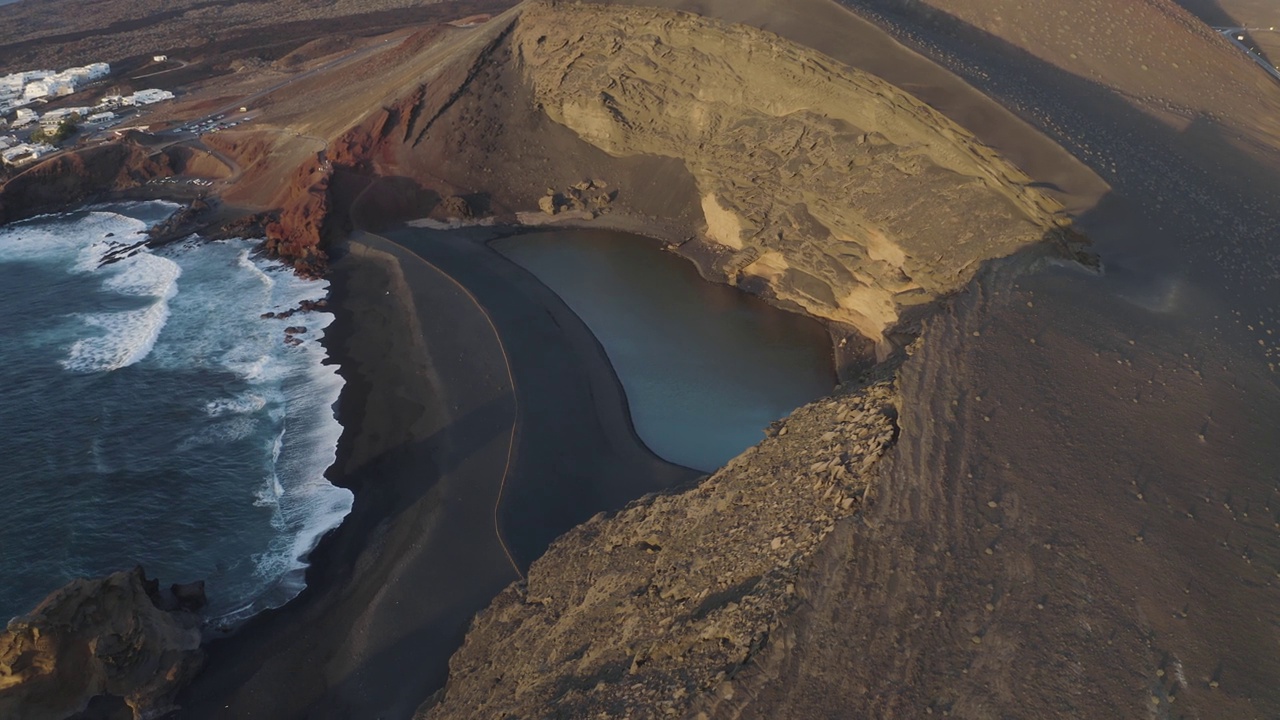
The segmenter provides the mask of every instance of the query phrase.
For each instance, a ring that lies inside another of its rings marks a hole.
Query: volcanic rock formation
[[[693,490],[641,499],[610,519],[598,517],[562,536],[530,570],[527,582],[509,587],[475,622],[463,648],[451,659],[449,686],[418,713],[423,718],[528,717],[594,718],[624,708],[645,712],[644,717],[680,717],[715,704],[721,683],[736,674],[763,649],[778,621],[801,601],[795,590],[798,575],[836,522],[861,509],[878,462],[896,436],[893,380],[883,377],[805,407],[771,428],[770,438],[738,457]]]
[[[949,119],[884,81],[764,31],[668,10],[534,0],[504,21],[494,20],[489,44],[370,117],[335,142],[331,157],[341,168],[358,172],[382,171],[412,177],[440,193],[483,192],[498,210],[559,213],[563,205],[545,194],[546,187],[572,187],[584,177],[602,177],[614,191],[609,222],[665,226],[665,236],[682,247],[710,278],[732,283],[791,309],[851,327],[890,351],[886,338],[909,310],[963,287],[983,260],[1005,255],[1062,231],[1061,205],[1034,187],[1028,177]]]
[[[0,223],[26,218],[44,212],[56,211],[78,206],[110,192],[136,188],[154,179],[187,173],[194,177],[221,177],[227,174],[227,168],[205,151],[189,147],[175,146],[159,149],[149,147],[136,136],[129,136],[117,142],[92,147],[56,156],[31,167],[0,185]]]
[[[538,107],[586,141],[614,156],[651,155],[680,158],[695,178],[708,239],[731,252],[724,264],[767,281],[773,293],[815,316],[851,325],[875,341],[897,321],[902,309],[955,290],[971,278],[980,260],[1001,256],[1040,238],[1061,207],[1029,186],[1029,179],[950,120],[891,85],[762,31],[659,10],[539,2],[527,7],[511,40]]]
[[[199,618],[187,610],[161,610],[157,583],[146,579],[141,568],[94,580],[76,580],[52,594],[27,615],[12,620],[0,637],[0,716],[9,720],[60,720],[84,709],[91,699],[105,695],[124,700],[137,720],[159,717],[172,709],[173,695],[200,669],[201,661]],[[202,606],[202,586],[177,586],[179,596],[173,605],[191,608]]]

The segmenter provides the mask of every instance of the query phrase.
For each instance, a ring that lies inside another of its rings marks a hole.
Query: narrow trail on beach
[[[513,570],[522,580],[526,577],[511,551],[503,535],[500,520],[500,510],[515,451],[520,414],[519,396],[511,369],[510,359],[497,328],[492,318],[472,293],[464,286],[442,270],[414,252],[412,257],[453,284],[464,296],[468,298],[487,323],[497,344],[501,351],[507,374],[514,410],[506,456],[506,461],[498,486],[497,498],[493,507],[493,526],[494,534]],[[360,230],[362,240],[369,243],[380,241],[389,245],[394,245],[393,241],[381,235],[365,230]]]

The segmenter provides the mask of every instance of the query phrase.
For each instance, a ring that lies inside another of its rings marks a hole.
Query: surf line
[[[499,483],[498,494],[493,507],[492,516],[494,533],[507,560],[521,581],[527,579],[512,554],[500,529],[499,514],[514,453],[514,444],[520,416],[520,404],[508,353],[494,322],[490,315],[474,295],[463,285],[448,273],[407,247],[398,244],[388,238],[365,230],[361,230],[365,233],[402,250],[437,273],[446,278],[464,294],[486,320],[497,343],[503,358],[513,402],[513,419],[510,432],[505,466]]]

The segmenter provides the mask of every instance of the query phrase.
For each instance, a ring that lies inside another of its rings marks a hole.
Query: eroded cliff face
[[[893,380],[884,377],[803,408],[771,428],[770,437],[691,490],[639,500],[612,518],[598,517],[562,536],[530,569],[527,582],[511,586],[477,618],[463,648],[451,659],[449,685],[418,714],[432,720],[486,717],[619,717],[627,710],[635,717],[680,717],[713,704],[718,690],[768,644],[769,633],[800,601],[794,588],[803,567],[838,521],[860,511],[878,462],[896,438]]]
[[[264,247],[271,255],[288,263],[299,273],[320,278],[327,271],[328,257],[325,247],[326,236],[334,231],[330,217],[332,203],[329,190],[330,174],[317,163],[310,163],[298,169],[290,179],[287,192],[282,195],[283,199],[278,217],[266,223]]]
[[[882,358],[902,340],[897,331],[920,315],[911,311],[965,285],[982,262],[1047,239],[1065,239],[1067,223],[1060,204],[1035,187],[1025,174],[952,121],[891,84],[770,33],[671,10],[604,4],[533,0],[483,31],[484,41],[397,96],[330,145],[338,170],[420,184],[419,197],[462,195],[484,197],[483,208],[506,218],[537,217],[548,191],[597,180],[618,191],[603,222],[676,242],[710,279],[728,282],[785,307],[854,329],[880,346]],[[380,195],[367,192],[361,202],[376,205]]]
[[[92,698],[107,695],[124,700],[138,720],[159,717],[172,710],[172,697],[198,670],[203,659],[198,616],[183,610],[166,611],[157,606],[159,594],[155,581],[148,581],[140,568],[94,580],[76,580],[52,594],[30,613],[11,621],[0,637],[0,716],[9,720],[61,720],[82,710]]]
[[[100,193],[136,187],[154,178],[171,176],[188,156],[178,157],[162,151],[154,151],[129,138],[121,141],[59,156],[37,164],[0,185],[0,223],[26,218],[41,213],[73,207]]]
[[[513,53],[538,108],[590,144],[614,156],[663,156],[681,159],[696,180],[704,239],[717,246],[716,265],[728,280],[747,286],[766,283],[768,293],[817,317],[851,325],[878,342],[907,309],[956,290],[970,280],[981,262],[1039,241],[1061,223],[1061,205],[1030,186],[1029,178],[944,116],[887,83],[763,31],[664,10],[542,1],[528,4],[512,34]]]

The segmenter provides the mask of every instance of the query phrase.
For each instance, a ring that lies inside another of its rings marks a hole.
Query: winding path
[[[510,356],[502,342],[501,336],[493,320],[476,297],[464,286],[445,272],[416,253],[401,255],[392,246],[392,241],[380,235],[363,230],[359,239],[371,246],[396,254],[404,261],[421,264],[457,289],[474,307],[479,316],[483,317],[502,357],[513,407],[512,421],[507,444],[506,461],[497,484],[497,495],[493,504],[493,525],[494,535],[511,567],[520,579],[525,579],[525,575],[503,536],[500,520],[500,511],[516,448],[516,441],[520,415],[519,395],[511,368]]]

